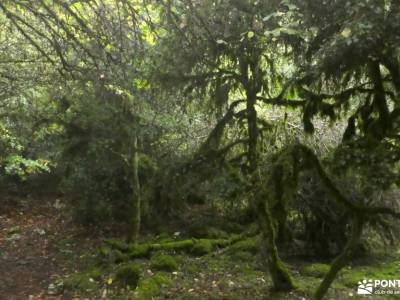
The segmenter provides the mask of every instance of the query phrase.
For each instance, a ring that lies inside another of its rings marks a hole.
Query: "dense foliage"
[[[0,185],[9,190],[40,190],[52,176],[53,193],[61,195],[78,220],[87,223],[117,222],[124,226],[128,241],[138,244],[141,223],[149,225],[171,218],[182,219],[186,212],[199,205],[214,207],[221,215],[244,225],[257,222],[263,238],[262,251],[276,289],[287,291],[297,287],[282,259],[291,253],[336,259],[313,297],[321,299],[337,274],[354,252],[365,254],[374,247],[369,238],[378,235],[384,243],[396,244],[399,218],[398,188],[400,184],[400,5],[396,0],[329,1],[301,0],[263,1],[229,0],[117,1],[19,0],[0,2]]]

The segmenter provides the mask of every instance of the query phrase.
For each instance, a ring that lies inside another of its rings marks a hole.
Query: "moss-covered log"
[[[123,255],[125,255],[131,259],[140,258],[149,258],[153,252],[161,251],[170,252],[183,252],[198,256],[204,255],[212,252],[218,249],[225,248],[245,239],[249,237],[246,235],[234,235],[227,239],[188,239],[184,240],[163,242],[159,243],[127,244],[119,240],[105,240],[105,246],[100,248],[100,256],[104,259],[107,254],[113,256],[116,250]]]

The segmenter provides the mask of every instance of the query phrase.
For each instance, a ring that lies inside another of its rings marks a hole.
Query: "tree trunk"
[[[249,93],[247,97],[247,106],[246,108],[247,112],[248,134],[249,138],[248,147],[248,157],[250,172],[254,172],[257,167],[257,146],[258,138],[257,117],[257,113],[255,108],[256,98],[253,93]]]
[[[289,291],[295,288],[288,269],[286,267],[282,261],[279,256],[278,251],[276,244],[276,229],[274,225],[268,205],[264,199],[259,199],[258,210],[259,220],[263,236],[263,245],[262,250],[267,259],[267,263],[269,272],[270,272],[274,287],[275,291]]]
[[[329,272],[325,276],[323,280],[317,289],[313,297],[314,300],[319,300],[323,299],[329,288],[339,272],[345,265],[347,261],[353,253],[359,241],[360,237],[362,233],[363,225],[363,221],[362,216],[356,215],[352,229],[352,233],[345,247],[342,252],[339,256],[335,258],[331,265]]]
[[[374,85],[374,104],[377,109],[379,113],[379,117],[381,128],[379,134],[383,137],[387,131],[391,127],[390,120],[390,114],[386,99],[385,91],[381,73],[380,68],[380,63],[376,61],[370,62],[370,75]]]
[[[131,191],[132,189],[131,209],[129,229],[128,241],[134,243],[134,244],[138,243],[141,221],[141,200],[140,185],[138,173],[138,167],[139,161],[138,163],[137,137],[136,128],[133,134],[133,143],[131,151],[130,165],[130,169]]]

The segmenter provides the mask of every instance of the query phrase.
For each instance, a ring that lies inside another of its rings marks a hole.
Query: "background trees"
[[[366,251],[367,243],[359,240],[362,230],[377,231],[384,228],[383,241],[394,241],[398,201],[388,196],[399,185],[399,95],[400,91],[399,6],[396,1],[367,0],[354,3],[347,1],[209,1],[28,1],[21,0],[0,2],[0,132],[0,175],[5,185],[38,179],[29,175],[49,173],[57,179],[55,190],[63,194],[76,216],[88,223],[116,220],[123,221],[128,242],[138,243],[141,219],[150,223],[156,216],[180,218],[194,203],[213,206],[230,216],[236,207],[234,219],[248,225],[257,218],[263,235],[265,256],[276,289],[293,289],[295,285],[280,257],[300,243],[302,250],[317,256],[338,257],[315,296],[321,298],[336,274],[354,251]]]

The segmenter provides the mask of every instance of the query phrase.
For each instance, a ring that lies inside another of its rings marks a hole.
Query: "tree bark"
[[[247,96],[246,110],[247,112],[248,134],[249,138],[248,145],[248,157],[250,172],[254,172],[257,167],[257,150],[258,136],[257,117],[257,113],[255,107],[256,99],[256,95],[250,91]]]
[[[335,258],[331,265],[331,267],[329,271],[326,275],[314,294],[313,299],[315,300],[319,300],[323,299],[329,288],[339,272],[345,265],[347,261],[353,253],[357,245],[359,240],[362,233],[363,225],[363,221],[362,216],[356,215],[352,229],[352,233],[345,247],[339,256]]]
[[[295,289],[292,279],[288,270],[285,265],[282,261],[279,256],[278,251],[276,244],[276,230],[268,205],[265,200],[259,199],[258,211],[259,219],[260,224],[263,236],[263,248],[262,250],[267,259],[267,266],[271,276],[273,283],[275,291],[289,291]]]
[[[374,104],[377,109],[379,113],[379,118],[382,132],[382,136],[388,131],[391,125],[390,122],[390,114],[386,99],[385,91],[383,83],[382,76],[380,69],[380,64],[377,60],[370,63],[370,75],[374,85]]]
[[[138,141],[136,130],[135,128],[133,133],[130,163],[130,172],[131,188],[132,192],[131,207],[132,210],[130,215],[131,215],[129,232],[128,241],[135,244],[138,243],[141,221],[141,201],[140,184],[138,172],[139,163],[138,160],[138,151],[137,147]]]

